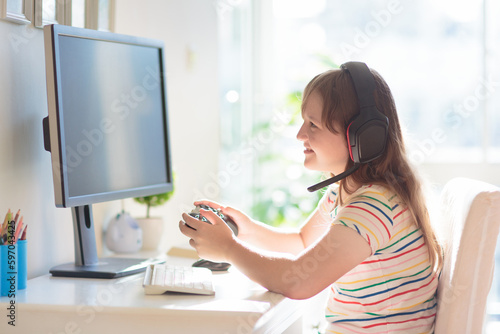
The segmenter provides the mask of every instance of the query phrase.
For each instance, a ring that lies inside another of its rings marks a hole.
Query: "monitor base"
[[[60,277],[96,278],[105,279],[111,279],[136,274],[145,271],[147,266],[151,264],[161,263],[165,260],[153,259],[123,258],[100,258],[97,264],[93,265],[85,265],[79,266],[72,263],[68,263],[56,266],[50,269],[51,276]]]

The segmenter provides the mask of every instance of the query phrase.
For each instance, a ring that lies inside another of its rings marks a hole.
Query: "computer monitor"
[[[45,149],[51,152],[54,189],[56,207],[72,208],[73,217],[75,249],[75,262],[54,267],[49,271],[55,276],[112,278],[140,272],[150,263],[136,259],[110,258],[98,259],[91,204],[127,198],[152,195],[171,191],[173,187],[169,139],[163,41],[149,39],[59,25],[49,25],[44,27],[48,109],[48,115],[43,121]]]

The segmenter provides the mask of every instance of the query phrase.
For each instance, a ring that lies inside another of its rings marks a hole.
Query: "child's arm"
[[[337,225],[333,226],[315,243],[296,256],[266,252],[254,248],[250,245],[232,236],[231,231],[215,213],[204,211],[204,216],[214,224],[210,225],[197,220],[187,215],[182,215],[185,220],[193,229],[189,228],[181,220],[180,225],[182,233],[191,238],[190,243],[198,252],[201,257],[209,260],[230,262],[251,279],[272,291],[280,293],[290,298],[302,299],[314,296],[360,263],[371,254],[371,249],[366,240],[350,228]]]
[[[243,241],[254,246],[268,251],[289,253],[297,255],[323,234],[331,226],[322,219],[317,209],[310,215],[304,224],[300,229],[288,229],[276,228],[252,219],[242,212],[232,207],[225,207],[215,202],[209,201],[201,201],[193,203],[196,205],[203,204],[220,210],[225,215],[230,216],[239,228],[238,238]]]

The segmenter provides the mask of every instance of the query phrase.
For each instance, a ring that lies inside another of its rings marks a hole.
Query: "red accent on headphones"
[[[349,130],[351,125],[352,125],[352,121],[348,126],[346,132],[347,141],[349,152],[349,153],[351,160],[355,160],[353,158],[352,150],[350,142]]]

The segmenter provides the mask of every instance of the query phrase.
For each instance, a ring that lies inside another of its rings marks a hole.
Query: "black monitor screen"
[[[67,170],[67,189],[69,197],[97,194],[155,185],[167,182],[164,132],[163,105],[160,60],[161,54],[157,48],[65,36],[59,36],[59,53],[61,96],[63,115],[65,159]]]

